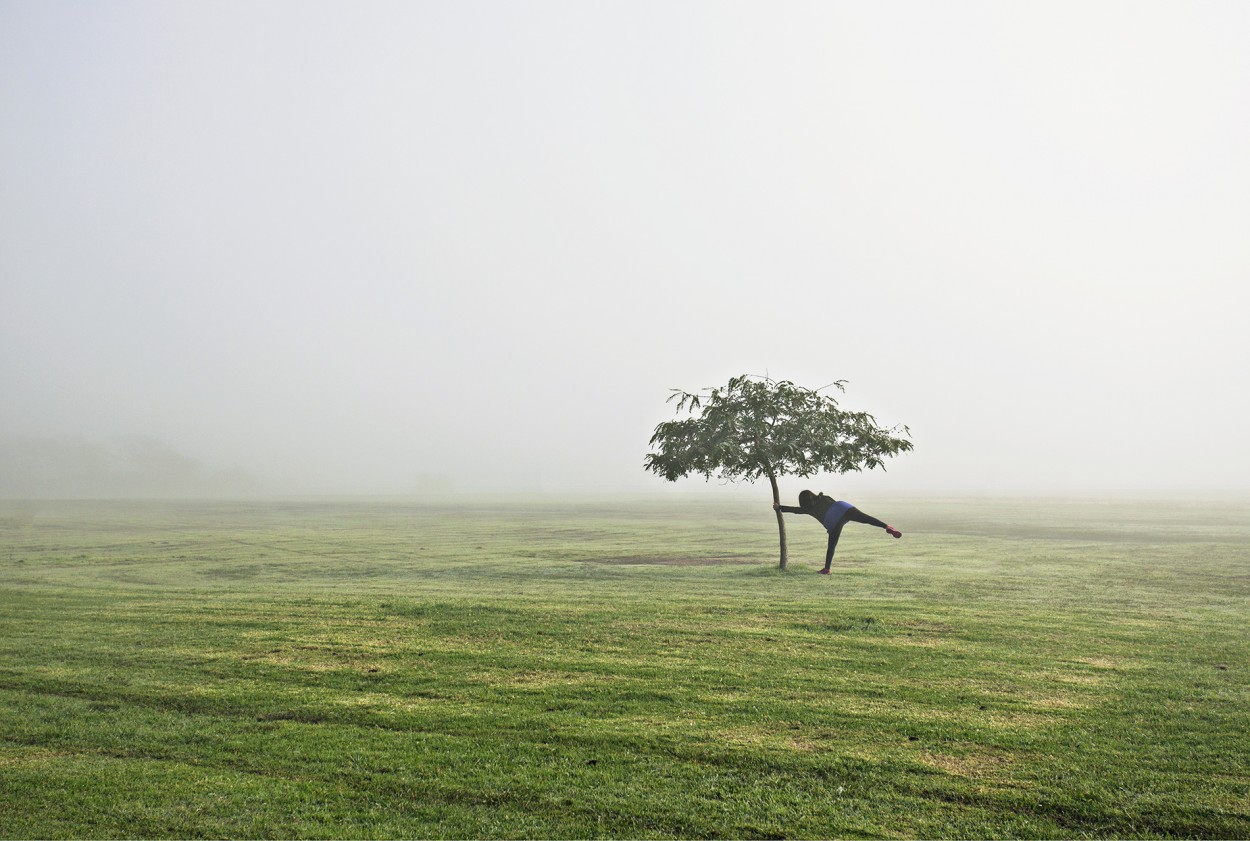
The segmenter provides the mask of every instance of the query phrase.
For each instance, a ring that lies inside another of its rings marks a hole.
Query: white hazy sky
[[[237,2],[0,0],[0,437],[156,438],[212,469],[243,468],[269,488],[311,492],[405,492],[440,474],[462,489],[647,491],[669,486],[641,469],[651,428],[672,416],[667,389],[717,386],[736,373],[767,373],[813,387],[848,380],[844,404],[911,427],[917,449],[882,472],[816,483],[831,492],[1193,490],[1250,488],[1250,317],[1250,3],[1234,2],[532,2]]]

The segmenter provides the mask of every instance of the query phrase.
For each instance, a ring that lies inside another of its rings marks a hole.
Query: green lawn
[[[270,503],[0,503],[0,837],[36,837],[1250,837],[1250,504],[875,500],[862,507],[904,529],[901,542],[865,526],[848,525],[830,577],[818,576],[825,534],[811,518],[790,517],[791,570],[777,572],[775,523],[765,495],[751,505],[732,492],[720,497],[449,506],[381,501]]]

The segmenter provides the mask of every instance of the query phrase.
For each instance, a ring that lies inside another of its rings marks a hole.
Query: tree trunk
[[[779,532],[780,550],[780,555],[779,570],[785,571],[787,564],[787,543],[785,526],[783,513],[779,510],[775,510]],[[774,506],[780,505],[780,499],[778,485],[775,475],[769,474],[769,478],[771,486]]]

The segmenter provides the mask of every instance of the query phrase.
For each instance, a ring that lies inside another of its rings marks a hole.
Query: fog
[[[1248,490],[1250,329],[1250,5],[1240,2],[379,2],[77,2],[0,0],[0,496],[239,493],[657,493],[705,486],[699,478],[670,485],[641,469],[653,426],[673,416],[668,389],[709,387],[746,372],[817,386],[846,379],[842,405],[910,426],[916,450],[869,474],[786,483],[861,494],[965,492],[1063,494]]]

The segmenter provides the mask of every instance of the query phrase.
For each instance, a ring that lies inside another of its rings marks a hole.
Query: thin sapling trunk
[[[775,508],[775,512],[779,531],[780,553],[779,570],[785,571],[787,564],[787,542],[784,515],[780,510]],[[774,506],[780,506],[780,498],[778,484],[775,475],[769,473],[768,477],[771,485]]]

